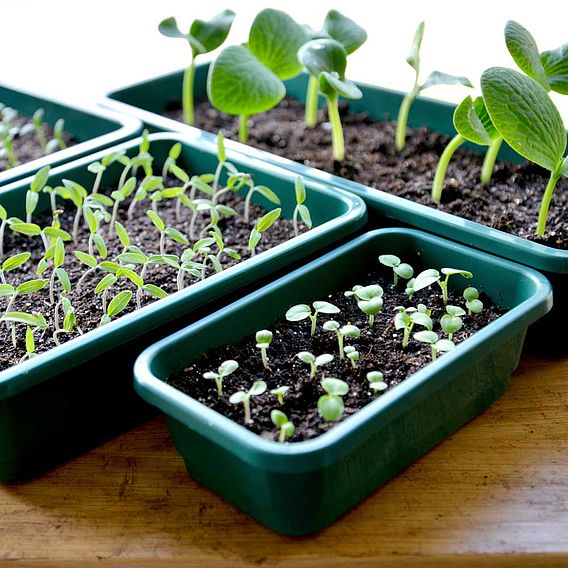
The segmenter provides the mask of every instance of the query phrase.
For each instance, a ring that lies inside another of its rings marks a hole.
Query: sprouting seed
[[[340,309],[326,301],[315,301],[312,305],[314,309],[313,313],[309,305],[305,304],[300,304],[290,307],[285,315],[286,319],[293,322],[310,318],[311,322],[311,336],[313,337],[315,334],[317,322],[317,317],[319,313],[332,314],[340,313]]]
[[[394,277],[394,286],[397,286],[399,277],[405,280],[410,280],[413,276],[414,272],[412,267],[408,264],[401,261],[400,258],[394,255],[380,255],[378,258],[380,263],[388,267],[392,268]]]
[[[360,355],[359,353],[354,346],[345,346],[344,349],[345,354],[347,357],[351,362],[353,368],[356,368],[356,364],[359,360],[360,359]]]
[[[238,362],[234,360],[227,360],[222,363],[218,368],[217,372],[210,371],[203,374],[204,379],[210,379],[215,380],[217,388],[218,395],[220,398],[223,394],[223,379],[227,376],[231,374],[236,371],[239,366]]]
[[[285,394],[289,391],[290,387],[288,386],[282,386],[277,388],[270,391],[270,394],[276,396],[279,404],[282,405],[284,404],[284,398]]]
[[[297,357],[303,362],[310,365],[310,378],[316,377],[317,368],[325,365],[329,363],[333,360],[333,355],[329,354],[323,354],[316,357],[310,352],[303,351],[299,353],[298,352]]]
[[[262,394],[266,391],[267,387],[266,383],[263,381],[255,381],[248,391],[237,391],[230,396],[229,401],[232,404],[237,404],[242,403],[244,408],[244,420],[245,424],[252,424],[253,422],[250,409],[250,398],[254,396],[258,396]]]
[[[321,417],[326,421],[336,421],[342,417],[344,410],[344,403],[342,397],[348,393],[349,387],[347,383],[339,379],[332,377],[323,378],[320,384],[326,394],[320,397],[318,401],[318,411]]]
[[[278,442],[283,443],[289,438],[293,436],[295,432],[295,428],[292,422],[288,418],[285,413],[279,410],[275,409],[271,411],[271,420],[275,427],[279,428]]]
[[[481,313],[484,307],[482,302],[479,298],[479,293],[477,289],[473,287],[468,287],[463,291],[463,296],[466,301],[466,306],[468,310],[468,315],[472,315]]]
[[[267,351],[273,338],[273,333],[268,330],[261,330],[256,333],[256,340],[257,342],[256,347],[260,349],[263,364],[266,369],[270,369],[268,362]]]
[[[418,341],[425,343],[431,346],[432,357],[432,361],[436,360],[438,353],[448,352],[454,349],[455,345],[453,341],[446,339],[440,339],[437,333],[428,330],[424,331],[421,331],[414,334],[414,338]]]
[[[360,332],[359,328],[353,325],[349,324],[342,326],[336,321],[331,320],[324,323],[323,328],[328,331],[332,331],[336,333],[338,342],[339,352],[340,359],[344,359],[344,338],[347,337],[356,339],[360,337]]]
[[[463,324],[461,317],[466,314],[465,310],[458,306],[446,305],[446,313],[441,318],[440,323],[443,331],[448,335],[448,340],[453,340],[453,335],[459,331],[462,328]]]
[[[366,377],[369,383],[369,387],[376,393],[386,390],[388,386],[384,381],[384,376],[382,372],[378,371],[372,371],[367,373]]]

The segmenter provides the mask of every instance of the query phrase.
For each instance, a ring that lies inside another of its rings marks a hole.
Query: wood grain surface
[[[107,567],[282,565],[288,567],[339,566],[568,566],[568,359],[550,361],[524,356],[506,394],[497,403],[376,492],[331,527],[311,537],[289,538],[274,534],[191,480],[172,446],[162,418],[156,418],[33,481],[0,486],[0,558],[12,566]]]

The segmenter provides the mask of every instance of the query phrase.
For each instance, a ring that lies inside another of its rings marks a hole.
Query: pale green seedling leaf
[[[2,264],[2,271],[7,272],[19,267],[27,262],[31,256],[31,253],[27,252],[23,252],[25,253],[20,253],[12,256],[5,260]]]
[[[457,85],[455,84],[463,85],[469,87],[474,87],[467,77],[453,75],[438,71],[434,70],[436,71],[431,72],[420,88],[423,90],[433,86],[440,85]]]
[[[132,298],[133,295],[131,291],[126,290],[121,292],[114,297],[110,302],[107,309],[107,314],[110,318],[115,317],[125,309]]]
[[[425,29],[425,22],[421,21],[417,27],[413,40],[410,51],[406,59],[409,65],[415,70],[417,75],[418,75],[420,68],[420,50],[423,37]]]
[[[44,288],[48,283],[48,279],[35,279],[23,283],[17,286],[16,291],[18,295],[27,295],[35,293]]]
[[[330,37],[342,44],[348,54],[352,53],[360,47],[367,39],[367,32],[352,20],[336,10],[330,10],[327,14],[323,26],[323,31],[327,33]]]
[[[304,304],[300,304],[291,307],[286,313],[285,316],[288,321],[299,321],[308,318],[311,314],[311,309],[309,305]]]

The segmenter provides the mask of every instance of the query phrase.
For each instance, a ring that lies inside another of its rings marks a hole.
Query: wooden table
[[[504,398],[379,490],[327,530],[308,538],[287,538],[272,533],[190,479],[171,444],[162,418],[157,418],[52,471],[44,479],[0,487],[0,558],[15,560],[10,566],[207,566],[215,565],[348,566],[522,566],[568,566],[568,359],[547,361],[525,356]]]

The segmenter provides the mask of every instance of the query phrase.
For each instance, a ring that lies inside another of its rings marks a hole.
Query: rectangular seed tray
[[[236,150],[284,167],[301,175],[334,185],[362,197],[367,205],[370,217],[369,228],[393,225],[419,228],[532,267],[544,273],[557,291],[553,310],[538,324],[529,330],[528,348],[544,354],[559,355],[568,354],[568,342],[564,341],[559,333],[552,337],[546,331],[551,328],[560,329],[568,312],[568,298],[564,291],[568,285],[568,252],[543,245],[411,201],[322,171],[231,140],[226,144]],[[180,99],[183,71],[178,71],[111,92],[103,102],[105,106],[138,118],[153,131],[168,130],[183,132],[202,131],[157,114],[166,109],[171,102]],[[391,120],[396,119],[404,93],[365,84],[357,83],[363,94],[360,100],[349,100],[349,111],[353,113],[366,112],[373,120]],[[432,130],[451,135],[455,134],[452,119],[455,105],[421,97],[413,104],[408,123],[410,127],[425,126]],[[303,74],[286,82],[287,95],[304,102],[308,76]],[[205,95],[208,64],[197,65],[195,81],[196,97]],[[518,163],[523,159],[504,143],[499,158]],[[467,144],[474,150],[480,148]],[[204,136],[214,136],[206,132]]]
[[[13,480],[36,475],[69,455],[139,420],[145,405],[135,396],[132,386],[132,366],[137,355],[159,337],[188,323],[195,311],[239,289],[331,244],[362,227],[366,220],[366,208],[360,198],[307,179],[307,204],[312,213],[314,229],[167,297],[16,366],[0,372],[0,481]],[[205,173],[213,170],[217,164],[215,144],[199,138],[177,134],[160,134],[149,137],[156,171],[160,171],[169,149],[177,141],[184,147],[178,163],[196,173]],[[268,185],[282,199],[283,217],[290,217],[296,202],[294,188],[295,175],[278,167],[229,151],[226,158],[243,171],[253,174],[256,183]],[[136,153],[140,140],[136,139],[53,170],[48,183],[53,186],[66,177],[90,187],[95,177],[86,170],[88,164],[115,150],[126,149],[130,155]],[[11,216],[24,214],[23,205],[30,182],[30,178],[0,188],[0,202]],[[117,181],[120,171],[116,162],[104,174],[103,187]],[[37,212],[49,208],[47,195],[43,193]],[[275,207],[262,198],[254,200],[268,209]]]
[[[150,347],[136,360],[135,385],[140,396],[166,413],[171,435],[192,477],[275,531],[292,535],[310,534],[328,525],[387,480],[486,408],[504,392],[511,374],[517,366],[527,327],[551,308],[550,282],[533,270],[413,229],[386,229],[369,232]],[[460,291],[470,283],[486,293],[498,305],[511,310],[449,352],[316,439],[283,445],[258,436],[164,382],[173,372],[184,368],[204,353],[227,344],[234,344],[281,319],[291,305],[319,300],[336,291],[350,289],[368,270],[379,254],[395,254],[419,271],[429,267],[456,266],[473,271],[474,281],[452,281]]]
[[[0,172],[0,186],[34,174],[38,170],[47,165],[54,167],[135,137],[141,133],[142,123],[137,119],[121,114],[110,112],[99,107],[80,107],[5,86],[0,86],[0,102],[17,110],[20,114],[31,118],[38,108],[45,109],[44,121],[52,127],[59,118],[64,119],[66,132],[73,136],[75,144],[66,148],[7,170]]]

